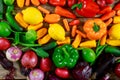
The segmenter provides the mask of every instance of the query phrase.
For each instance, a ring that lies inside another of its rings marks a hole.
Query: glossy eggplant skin
[[[105,76],[105,75],[111,71],[112,71],[112,70],[114,66],[115,60],[115,56],[114,56],[111,54],[102,53],[96,61],[96,63],[92,66],[93,70],[92,78],[94,79],[101,80],[101,78]],[[93,78],[93,76],[94,76],[94,77]]]

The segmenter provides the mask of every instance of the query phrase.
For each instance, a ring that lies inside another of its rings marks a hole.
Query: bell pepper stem
[[[66,48],[62,48],[63,51],[67,57],[70,57],[68,52],[67,52]]]
[[[93,29],[96,33],[97,32],[100,30],[100,27],[95,23],[94,24]]]
[[[77,48],[77,50],[83,50],[85,48]]]
[[[71,9],[75,9],[77,6],[79,10],[80,9],[82,8],[82,3],[78,3],[80,4],[74,4],[71,8]]]

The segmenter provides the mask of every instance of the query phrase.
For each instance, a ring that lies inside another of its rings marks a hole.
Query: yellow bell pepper
[[[114,16],[113,19],[113,23],[120,23],[120,16]]]

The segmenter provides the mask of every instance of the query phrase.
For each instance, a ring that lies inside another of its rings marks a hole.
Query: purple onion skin
[[[57,77],[57,76],[53,74],[49,74],[48,78],[50,78],[47,80],[61,80],[61,79]]]
[[[90,77],[92,73],[92,69],[89,65],[88,63],[84,62],[80,62],[75,66],[77,67],[73,68],[72,73],[74,79],[77,80],[88,80]]]

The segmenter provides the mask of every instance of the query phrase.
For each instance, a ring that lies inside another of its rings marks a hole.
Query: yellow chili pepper
[[[82,47],[87,47],[91,48],[96,47],[96,40],[90,40],[82,42],[81,42],[79,46]]]
[[[71,40],[70,41],[70,37],[65,37],[65,40],[60,41],[58,40],[56,41],[58,45],[66,44],[70,44]]]
[[[72,44],[73,47],[76,48],[78,47],[81,41],[81,36],[78,34],[77,34]]]
[[[114,16],[113,19],[113,23],[120,23],[120,16]]]
[[[38,30],[37,33],[37,39],[42,38],[47,32],[47,28],[42,28]]]
[[[29,24],[28,24],[23,20],[23,16],[22,13],[18,12],[15,16],[16,21],[24,28],[27,28]]]
[[[16,0],[17,2],[18,7],[23,8],[25,0]]]
[[[51,38],[49,34],[46,34],[43,38],[39,39],[38,38],[38,43],[42,45],[48,43],[49,42]]]
[[[28,28],[26,29],[30,30],[31,29],[36,30],[40,29],[43,25],[43,23],[38,23],[40,24],[32,25],[32,24],[28,26]]]

